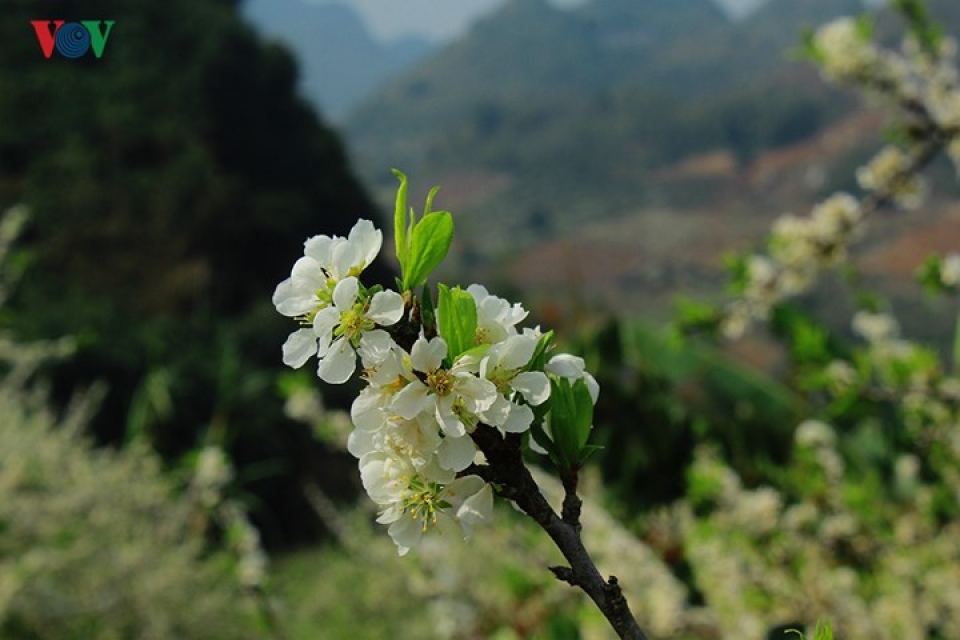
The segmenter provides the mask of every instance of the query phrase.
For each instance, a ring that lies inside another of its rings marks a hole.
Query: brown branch
[[[595,603],[622,640],[648,640],[632,615],[615,576],[604,580],[583,544],[580,534],[579,514],[580,500],[576,495],[576,473],[562,478],[566,492],[562,518],[551,508],[522,460],[519,434],[509,434],[504,437],[495,428],[480,424],[471,436],[487,459],[487,464],[470,466],[463,474],[475,473],[495,486],[499,495],[511,500],[524,512],[536,521],[550,537],[569,563],[569,567],[549,567],[557,578],[583,590]]]

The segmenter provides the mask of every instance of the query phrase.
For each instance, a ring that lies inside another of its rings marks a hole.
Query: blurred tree
[[[81,346],[76,358],[53,373],[63,393],[85,379],[106,378],[111,390],[93,426],[101,440],[122,439],[128,415],[137,414],[136,423],[168,457],[192,447],[212,423],[242,464],[255,462],[259,479],[248,486],[271,506],[274,529],[295,537],[315,532],[298,514],[307,512],[292,480],[318,465],[307,434],[283,419],[274,377],[281,365],[278,346],[289,327],[269,306],[272,290],[287,274],[302,241],[314,233],[345,234],[358,217],[374,218],[377,214],[349,168],[340,141],[297,94],[297,65],[285,48],[263,44],[238,15],[234,0],[145,0],[76,3],[15,0],[4,3],[0,55],[0,206],[22,201],[31,205],[34,220],[22,255],[31,269],[2,321],[25,338],[77,335]],[[37,20],[115,20],[101,57],[44,57],[30,21]],[[167,381],[170,410],[152,412],[130,405],[139,388],[159,378]],[[374,277],[384,281],[389,272],[381,266]]]

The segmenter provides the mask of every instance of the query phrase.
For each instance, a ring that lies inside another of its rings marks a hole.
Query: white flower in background
[[[942,260],[940,271],[941,282],[947,286],[955,286],[960,284],[960,254],[951,253]]]
[[[548,361],[545,366],[545,371],[550,374],[568,379],[572,384],[580,379],[584,379],[594,404],[596,403],[599,395],[599,386],[595,378],[586,369],[584,360],[580,357],[567,354],[557,354]]]
[[[328,383],[337,384],[343,383],[354,373],[356,366],[355,349],[372,340],[381,345],[390,337],[381,330],[375,329],[376,325],[387,326],[395,324],[403,314],[403,302],[400,295],[392,291],[377,292],[368,300],[358,300],[359,284],[356,278],[351,276],[339,282],[332,293],[332,305],[319,310],[314,317],[312,329],[301,329],[292,333],[283,346],[283,362],[289,366],[299,368],[315,353],[319,359],[318,376]]]
[[[226,454],[219,446],[206,446],[200,451],[196,463],[193,481],[194,488],[199,494],[200,500],[206,508],[213,508],[221,501],[223,490],[233,479],[233,469]]]
[[[814,33],[813,40],[817,50],[822,57],[822,69],[825,76],[830,79],[842,82],[855,80],[872,75],[877,71],[879,56],[876,49],[861,33],[857,21],[850,17],[842,17],[823,25]]]
[[[473,296],[477,306],[478,321],[475,340],[476,345],[498,343],[518,333],[516,325],[527,317],[528,313],[519,303],[511,304],[504,299],[490,294],[482,285],[472,284],[466,290]]]
[[[530,406],[538,406],[548,399],[550,392],[550,383],[545,373],[536,371],[521,371],[532,359],[539,339],[531,334],[512,336],[490,348],[480,361],[480,376],[494,384],[498,392],[495,402],[483,414],[483,419],[490,424],[497,427],[504,433],[512,432],[519,433],[528,430],[535,417]],[[520,404],[511,399],[516,393],[528,404]]]
[[[835,392],[841,392],[851,387],[856,384],[858,377],[856,369],[848,362],[841,360],[833,360],[824,368],[824,375],[828,383]]]
[[[273,296],[273,303],[281,314],[290,317],[301,317],[311,322],[313,314],[326,307],[332,302],[332,293],[337,284],[346,277],[357,276],[374,260],[382,245],[382,234],[370,221],[361,219],[352,228],[347,238],[318,235],[305,241],[305,255],[295,263],[290,277],[278,285]]]
[[[832,427],[822,421],[811,419],[803,422],[797,426],[794,436],[794,439],[797,445],[814,448],[825,447],[833,447],[836,443],[836,435]]]
[[[857,170],[856,176],[860,186],[866,190],[875,191],[891,197],[901,206],[908,209],[914,209],[920,206],[926,193],[926,184],[920,177],[908,174],[913,160],[897,146],[888,145],[873,158],[868,165]]]
[[[846,193],[837,193],[817,205],[812,212],[812,221],[816,237],[822,241],[844,239],[857,229],[862,217],[860,205],[856,198]]]
[[[899,331],[897,320],[887,313],[873,313],[861,310],[855,313],[852,322],[853,330],[859,335],[872,344],[877,343],[895,338]]]
[[[422,374],[423,382],[419,378],[412,381],[396,394],[390,410],[407,419],[412,419],[422,413],[433,414],[447,436],[462,437],[477,424],[478,416],[493,405],[497,395],[496,387],[490,381],[479,378],[468,368],[467,363],[456,363],[448,370],[441,367],[447,354],[447,344],[442,338],[436,337],[428,341],[422,335],[414,344],[410,354],[413,369]]]

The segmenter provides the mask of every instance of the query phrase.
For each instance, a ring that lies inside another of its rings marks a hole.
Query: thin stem
[[[579,509],[580,499],[575,495],[576,481],[575,474],[563,481],[568,496],[564,500],[564,518],[559,517],[546,500],[522,459],[520,451],[520,440],[518,434],[509,434],[505,437],[492,427],[480,424],[471,436],[486,457],[488,464],[471,466],[463,473],[479,475],[496,486],[500,495],[515,502],[518,507],[537,522],[551,538],[569,564],[569,567],[550,567],[551,571],[560,579],[582,590],[593,600],[620,638],[627,640],[648,640],[632,615],[615,576],[604,580],[585,547],[580,536]],[[574,498],[569,497],[572,487]]]

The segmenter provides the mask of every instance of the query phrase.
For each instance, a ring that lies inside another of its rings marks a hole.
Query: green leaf
[[[586,382],[581,379],[572,384],[565,378],[551,377],[551,391],[550,424],[552,437],[557,453],[557,464],[563,468],[576,469],[582,466],[584,460],[596,449],[587,445],[593,422],[593,404]]]
[[[578,462],[582,462],[581,457],[582,451],[586,446],[593,424],[593,402],[586,383],[583,379],[579,379],[573,384],[572,389],[575,405],[575,421],[577,441],[577,454]]]
[[[438,186],[434,186],[430,191],[426,199],[425,207],[424,212],[424,216],[429,215],[432,211],[432,205],[434,198],[441,188]]]
[[[474,347],[477,324],[477,312],[475,300],[471,294],[459,288],[450,289],[444,285],[440,285],[437,312],[438,331],[448,346],[448,359],[451,364],[461,355]]]
[[[429,276],[445,258],[451,245],[453,234],[453,222],[451,214],[442,210],[426,215],[413,227],[409,253],[407,263],[404,267],[404,289],[414,289],[424,284]]]
[[[543,371],[546,363],[546,357],[549,350],[551,348],[554,335],[554,331],[549,331],[541,336],[538,342],[533,355],[530,361],[526,367],[527,371]]]
[[[396,254],[401,268],[401,272],[405,273],[407,269],[406,265],[409,251],[407,232],[407,223],[406,216],[408,185],[408,180],[406,175],[394,168],[393,172],[400,182],[397,192],[395,208],[394,225],[394,231]]]

